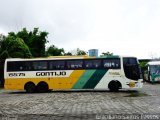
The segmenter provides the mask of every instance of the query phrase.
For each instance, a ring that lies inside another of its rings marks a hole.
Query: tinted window
[[[137,59],[135,58],[124,58],[123,61],[124,64],[132,64],[133,65],[138,64],[137,61]]]
[[[120,68],[120,59],[107,59],[103,60],[103,67],[106,68],[112,68],[110,69],[118,68],[116,69]]]
[[[83,61],[81,60],[71,60],[67,61],[67,68],[70,69],[79,69],[83,68]]]
[[[49,69],[53,70],[56,69],[64,69],[65,67],[65,61],[50,61],[49,64]]]
[[[97,69],[95,68],[101,68],[101,60],[85,60],[84,63],[85,68],[87,69],[88,67],[88,69],[93,68]]]
[[[32,63],[32,68],[35,70],[46,70],[47,68],[47,61],[35,61],[33,62]]]
[[[17,61],[13,62],[8,62],[7,65],[7,71],[26,71],[31,70],[31,62],[23,61]]]
[[[136,58],[123,58],[123,64],[124,68],[125,76],[130,79],[137,80],[141,78],[141,71]]]

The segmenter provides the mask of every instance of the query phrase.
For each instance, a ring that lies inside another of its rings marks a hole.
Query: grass
[[[149,96],[149,95],[145,93],[141,93],[135,92],[137,93],[129,93],[131,94],[124,97],[140,97]]]

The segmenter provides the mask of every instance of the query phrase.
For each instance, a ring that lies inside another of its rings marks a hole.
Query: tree
[[[5,36],[1,34],[0,35],[0,50],[1,52],[2,43],[5,39]]]
[[[86,53],[85,51],[78,48],[72,50],[71,51],[64,54],[64,55],[75,56],[82,56],[80,55],[84,56],[82,55],[87,55],[87,51]]]
[[[7,37],[4,36],[0,34],[0,74],[0,81],[3,85],[4,82],[3,77],[3,72],[4,62],[6,58],[23,58],[38,57],[42,57],[46,56],[45,46],[47,42],[48,42],[46,38],[47,38],[48,32],[42,31],[44,32],[39,31],[39,28],[34,28],[34,30],[32,31],[27,31],[26,27],[25,29],[24,27],[23,30],[22,30],[17,33],[13,32],[9,32]]]
[[[113,53],[109,52],[103,52],[101,56],[113,56]]]
[[[56,46],[52,45],[47,49],[47,51],[46,52],[48,56],[60,56],[64,55],[64,49],[62,48],[57,48]]]
[[[77,48],[77,54],[75,55],[87,55],[87,53],[83,50],[79,50],[81,49]]]
[[[0,87],[3,87],[4,83],[4,64],[5,60],[0,57],[0,74],[1,72],[0,77]],[[0,54],[2,51],[2,44],[5,39],[5,36],[1,34],[0,35]]]
[[[0,57],[1,59],[12,58],[10,57],[14,58],[18,58],[16,57],[21,58],[28,58],[32,57],[32,56],[28,47],[21,38],[18,38],[14,36],[8,35],[10,36],[6,37],[2,42],[1,40],[0,47]]]
[[[39,32],[39,28],[34,28],[34,30],[32,31],[27,31],[26,27],[25,29],[24,27],[21,32],[20,30],[18,33],[10,32],[9,35],[12,36],[17,37],[23,39],[23,40],[27,46],[28,46],[31,53],[33,57],[42,57],[46,56],[45,51],[46,43],[48,42],[47,39],[48,32],[42,31],[44,32],[40,31]]]
[[[68,52],[63,54],[66,56],[72,56],[72,53],[70,52]]]
[[[28,58],[32,57],[32,56],[28,47],[21,38],[17,38],[15,35],[11,34],[6,37],[3,36],[3,38],[1,35],[0,40],[0,74],[1,72],[0,77],[0,85],[3,86],[4,84],[4,76],[3,78],[4,70],[4,62],[6,58],[18,58],[16,57],[21,58]]]
[[[0,52],[1,50],[2,42],[4,41],[5,37],[5,35],[4,37],[1,33],[0,36]]]
[[[140,61],[140,66],[142,70],[146,70],[147,68],[147,63],[150,61],[142,61],[141,63]]]
[[[1,72],[0,77],[0,87],[3,87],[4,83],[4,63],[5,61],[1,59],[0,62],[0,74]]]
[[[146,72],[148,65],[147,67],[147,63],[151,60],[139,60],[140,65],[143,79],[145,79],[145,70]]]

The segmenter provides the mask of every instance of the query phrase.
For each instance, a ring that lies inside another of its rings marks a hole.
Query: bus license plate
[[[135,82],[130,82],[129,85],[131,87],[135,87]]]

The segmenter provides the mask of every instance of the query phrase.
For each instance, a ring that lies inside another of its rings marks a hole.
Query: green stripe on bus
[[[99,82],[108,70],[104,69],[99,69],[98,71],[97,69],[87,82],[84,86],[83,89],[94,89],[95,87]]]
[[[82,89],[83,87],[91,77],[94,73],[96,70],[86,70],[82,76],[80,78],[74,85],[72,88],[75,89]]]

